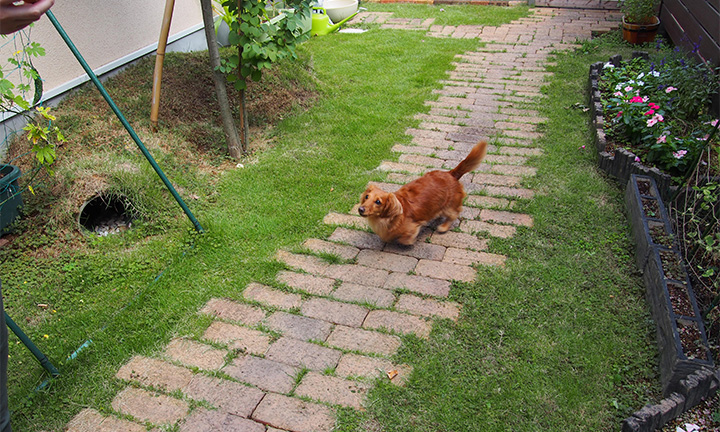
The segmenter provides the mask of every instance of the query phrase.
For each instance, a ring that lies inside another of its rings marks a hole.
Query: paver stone
[[[335,424],[335,419],[331,409],[323,405],[281,395],[270,393],[265,396],[252,415],[252,419],[262,423],[279,429],[296,432],[330,432]]]

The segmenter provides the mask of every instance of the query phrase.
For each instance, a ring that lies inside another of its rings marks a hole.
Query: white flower
[[[678,150],[680,151],[674,152],[672,153],[673,157],[674,157],[679,160],[680,159],[682,159],[687,153],[687,151],[685,150]],[[689,432],[690,430],[691,429],[686,430]]]
[[[638,80],[642,79],[645,75],[644,73],[640,73],[637,78]]]
[[[657,71],[652,71],[651,74],[652,75],[655,77],[659,77],[660,75],[661,74]]]
[[[639,86],[643,86],[644,85],[644,81],[637,81],[637,83]]]
[[[603,65],[603,69],[611,69],[616,68],[614,67],[616,66],[609,62],[608,62]]]

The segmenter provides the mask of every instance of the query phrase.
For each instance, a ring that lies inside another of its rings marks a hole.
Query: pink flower
[[[662,136],[658,137],[656,142],[659,143],[666,143],[667,136],[665,135],[660,135]]]
[[[705,135],[705,136],[701,138],[697,138],[698,141],[707,141],[709,138],[709,134]]]
[[[680,150],[676,152],[674,152],[672,153],[675,158],[678,159],[682,159],[687,153],[687,151],[685,150]]]
[[[667,88],[666,88],[665,92],[668,93],[669,93],[673,91],[677,90],[677,88],[670,86]]]
[[[652,109],[651,109],[644,113],[645,116],[647,116],[655,114],[655,111]]]
[[[708,124],[709,124],[714,127],[716,127],[718,123],[719,121],[720,123],[720,119],[716,119],[714,120],[713,120],[707,123]]]
[[[663,122],[664,120],[663,116],[659,114],[655,114],[652,118],[647,120],[647,127],[651,127],[653,126],[659,122]],[[647,112],[646,115],[648,114]]]
[[[621,117],[623,113],[623,111],[619,111],[616,116],[616,118],[619,117]]]
[[[632,86],[628,86],[623,89],[627,92],[628,92],[634,89],[633,88]]]
[[[648,106],[653,109],[656,110],[660,108],[660,106],[654,103],[649,103]]]
[[[635,162],[640,162],[641,160],[637,155],[635,158]]]
[[[643,102],[643,98],[639,96],[636,96],[630,99],[630,103],[639,103]]]
[[[625,96],[624,95],[624,93],[617,91],[619,92],[614,93],[614,96],[619,97]]]

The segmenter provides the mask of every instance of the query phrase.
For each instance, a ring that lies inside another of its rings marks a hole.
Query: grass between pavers
[[[498,26],[519,18],[529,10],[528,6],[504,7],[482,7],[462,5],[428,5],[408,3],[386,3],[364,2],[360,5],[372,12],[391,12],[393,18],[426,19],[430,18],[434,19],[433,25],[448,25],[453,26],[468,25]]]
[[[391,431],[508,431],[619,430],[621,420],[659,395],[654,329],[644,298],[644,287],[632,260],[633,250],[620,187],[598,172],[586,114],[574,104],[586,105],[588,65],[629,49],[613,37],[587,44],[577,51],[558,55],[554,75],[542,90],[548,98],[536,107],[549,120],[541,126],[545,134],[538,143],[545,153],[532,162],[538,167],[538,174],[524,183],[538,192],[533,200],[519,202],[516,210],[533,215],[534,228],[521,228],[513,239],[493,239],[489,251],[508,256],[505,269],[480,268],[477,283],[454,285],[450,297],[464,305],[458,324],[443,322],[435,328],[428,342],[407,339],[398,359],[414,366],[413,376],[404,389],[382,382],[370,393],[367,416],[343,410],[343,430],[362,430],[374,422]]]
[[[411,116],[428,109],[423,105],[457,54],[476,48],[477,41],[426,38],[422,33],[374,30],[360,36],[337,34],[307,42],[323,95],[310,111],[287,118],[276,130],[272,145],[243,163],[246,167],[225,173],[210,199],[190,203],[207,232],[200,237],[189,232],[186,221],[134,231],[117,238],[95,240],[85,255],[27,263],[27,276],[57,284],[57,301],[68,306],[21,324],[64,373],[42,391],[26,397],[46,376],[11,336],[11,405],[15,430],[60,430],[77,411],[88,406],[110,413],[110,401],[124,385],[113,378],[119,367],[134,354],[156,355],[174,335],[200,336],[211,320],[196,313],[210,297],[240,298],[242,290],[251,280],[271,284],[281,266],[272,259],[279,248],[297,248],[306,238],[327,236],[332,230],[320,222],[329,211],[347,212],[369,179],[381,180],[383,175],[373,172],[382,160],[392,159],[391,145],[410,142],[403,130],[417,123]],[[341,409],[339,430],[367,430],[377,423],[387,430],[488,430],[491,425],[502,430],[601,430],[644,402],[644,393],[654,386],[654,350],[638,280],[631,267],[629,239],[618,189],[595,174],[592,151],[578,151],[578,142],[588,141],[584,114],[564,108],[585,99],[582,89],[587,71],[582,62],[606,58],[605,53],[561,58],[574,64],[547,88],[552,102],[543,110],[555,113],[545,127],[548,136],[537,179],[529,182],[548,194],[520,204],[519,210],[533,214],[536,226],[509,240],[493,241],[491,251],[510,256],[506,270],[480,269],[479,283],[456,285],[451,295],[466,306],[460,323],[441,322],[427,343],[408,336],[398,359],[413,365],[416,371],[406,389],[380,385],[371,395],[371,404],[365,414]],[[89,337],[94,342],[70,362],[64,359]],[[26,289],[17,302],[41,303]],[[187,167],[171,167],[179,175]]]

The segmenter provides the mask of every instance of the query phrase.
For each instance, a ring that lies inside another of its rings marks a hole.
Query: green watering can
[[[333,24],[324,7],[313,7],[312,14],[311,35],[315,35],[320,36],[329,34],[339,29],[340,25],[343,24],[355,16],[360,11],[356,11],[336,24]]]

